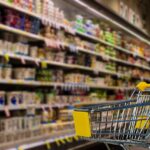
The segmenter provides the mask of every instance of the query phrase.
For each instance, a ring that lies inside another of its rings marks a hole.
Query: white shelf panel
[[[20,149],[26,150],[37,147],[44,145],[46,145],[46,143],[51,143],[49,144],[56,142],[56,141],[64,139],[69,138],[75,137],[75,133],[72,133],[75,131],[71,130],[73,131],[69,133],[67,131],[65,136],[64,132],[62,136],[60,134],[60,136],[56,134],[56,137],[54,134],[54,137],[48,138],[48,136],[42,136],[38,138],[35,137],[35,139],[33,138],[29,140],[31,141],[27,140],[24,140],[24,142],[22,142],[26,144],[21,144],[16,143],[16,145],[19,147],[9,148],[6,150],[16,150],[17,148]],[[34,142],[31,142],[32,141]]]

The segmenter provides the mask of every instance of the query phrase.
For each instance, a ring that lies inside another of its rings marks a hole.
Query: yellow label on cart
[[[150,128],[150,120],[147,121],[147,116],[142,116],[138,117],[138,122],[137,120],[135,128],[138,129],[146,129]]]
[[[148,88],[150,88],[150,84],[148,84],[145,82],[140,82],[136,87],[138,90],[143,91]]]
[[[77,136],[90,137],[91,137],[91,129],[89,117],[89,113],[88,112],[84,112],[74,111],[73,114],[75,124],[75,128],[76,134]]]

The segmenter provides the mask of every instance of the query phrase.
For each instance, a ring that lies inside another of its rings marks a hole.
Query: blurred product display
[[[56,0],[0,0],[0,83],[1,87],[0,92],[0,149],[3,150],[9,149],[13,150],[17,149],[22,150],[35,148],[39,146],[46,145],[47,149],[53,149],[52,143],[59,148],[59,146],[71,143],[79,144],[80,142],[74,131],[74,124],[72,114],[74,107],[80,107],[86,105],[92,105],[106,103],[109,101],[119,101],[128,99],[134,86],[140,81],[150,81],[150,45],[135,36],[131,36],[131,32],[126,32],[112,23],[91,13],[91,9],[81,10],[79,4],[74,0],[71,3],[66,1]],[[69,15],[67,9],[72,10]]]

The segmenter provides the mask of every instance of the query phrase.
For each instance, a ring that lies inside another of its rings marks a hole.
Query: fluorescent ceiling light
[[[134,32],[130,30],[124,26],[117,22],[113,20],[107,16],[94,9],[88,5],[83,2],[79,0],[73,0],[82,6],[86,8],[95,14],[101,17],[110,22],[119,27],[125,31],[131,34],[141,40],[149,45],[150,45],[150,42],[147,40],[143,38]]]

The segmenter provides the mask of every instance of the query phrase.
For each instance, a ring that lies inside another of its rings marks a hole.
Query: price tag
[[[95,75],[98,75],[99,74],[99,70],[95,69],[93,71]]]
[[[26,62],[24,58],[21,58],[21,62],[22,64],[26,64]]]
[[[65,138],[67,142],[71,143],[72,141],[73,143],[73,139],[68,137],[66,138]]]
[[[133,56],[136,57],[137,57],[137,53],[133,53]]]
[[[60,29],[60,27],[59,23],[56,23],[56,28],[59,29]]]
[[[65,91],[68,91],[68,83],[65,83],[64,88]]]
[[[70,44],[69,47],[70,51],[73,52],[77,52],[77,49],[75,45],[74,44]]]
[[[150,60],[147,56],[146,59],[149,63],[150,61]]]
[[[44,60],[42,63],[41,61],[41,66],[43,69],[47,68],[47,64]]]
[[[35,60],[35,63],[38,67],[39,65],[39,61]]]
[[[58,147],[59,146],[61,145],[59,140],[57,138],[55,141]]]
[[[45,38],[44,39],[46,46],[49,46],[50,42],[50,40]]]
[[[49,105],[49,110],[52,111],[52,105]]]
[[[45,25],[47,25],[47,20],[45,16],[43,16],[42,19],[42,23]]]
[[[71,34],[75,35],[76,32],[75,31],[73,28],[70,28]]]
[[[10,58],[8,54],[5,54],[4,57],[7,62],[9,62]]]
[[[18,150],[25,150],[21,147],[18,147]]]
[[[10,112],[8,106],[6,106],[4,107],[5,115],[8,117],[10,117]]]
[[[108,61],[109,61],[109,56],[105,55],[102,56],[103,60]]]
[[[45,108],[42,104],[42,107],[41,107],[44,112],[45,110]]]
[[[79,137],[78,136],[74,136],[74,138],[77,142],[79,139]]]
[[[46,20],[45,22],[45,18],[46,17],[42,16],[42,22],[45,26],[46,22],[45,24]]]
[[[141,81],[143,81],[145,79],[142,77],[140,77]]]
[[[118,72],[117,77],[120,78],[121,76],[120,72],[119,74]]]
[[[66,141],[64,139],[60,139],[60,141],[62,144],[66,144]]]
[[[61,46],[60,45],[60,41],[56,41],[56,45],[58,49],[59,47],[59,50]]]
[[[57,42],[53,40],[51,40],[51,45],[53,48],[57,48]]]
[[[19,80],[18,79],[17,84],[23,84],[25,82],[23,80]]]
[[[51,148],[51,146],[49,142],[45,142],[47,149],[48,150],[52,149]]]
[[[13,82],[10,78],[8,81],[9,84],[12,84]]]

